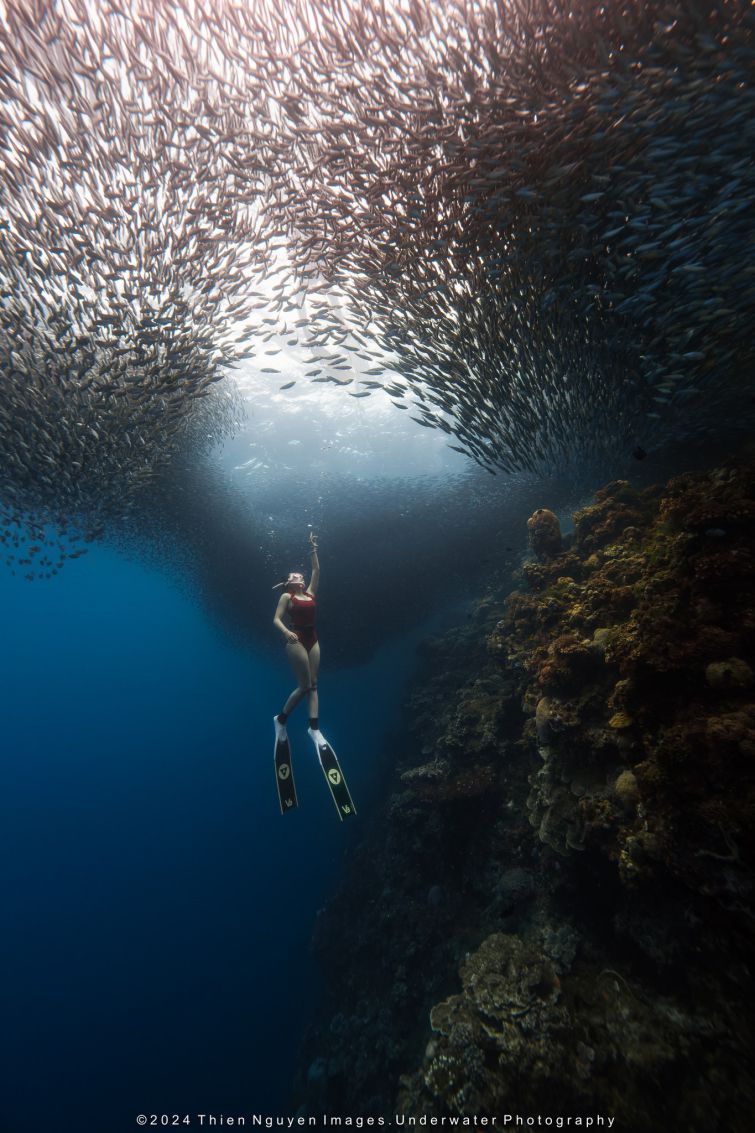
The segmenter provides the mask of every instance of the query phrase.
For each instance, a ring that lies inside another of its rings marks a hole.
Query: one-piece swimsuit
[[[299,641],[309,653],[314,645],[318,640],[315,625],[315,618],[316,602],[313,596],[306,598],[292,594],[288,612],[291,621],[292,629]]]

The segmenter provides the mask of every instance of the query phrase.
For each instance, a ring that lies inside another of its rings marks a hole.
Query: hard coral
[[[675,530],[709,532],[720,532],[722,539],[741,528],[750,529],[755,522],[755,501],[751,497],[752,486],[748,476],[737,469],[716,469],[710,472],[681,475],[669,482],[660,509],[660,518]]]
[[[708,665],[705,673],[707,682],[712,688],[723,691],[731,691],[744,690],[751,687],[755,678],[752,668],[744,661],[739,658],[731,658],[726,661],[713,662]]]
[[[559,521],[556,515],[548,509],[542,508],[536,510],[527,523],[530,545],[533,552],[539,561],[546,561],[558,555],[562,549],[562,536]]]
[[[575,514],[575,538],[567,557],[582,561],[564,570],[565,555],[531,566],[536,589],[509,598],[507,619],[499,627],[501,650],[519,659],[530,682],[521,695],[525,710],[535,713],[535,727],[525,733],[538,748],[541,762],[530,778],[529,815],[542,840],[561,853],[591,844],[619,863],[622,878],[636,884],[662,867],[694,888],[712,892],[724,884],[711,882],[712,858],[702,864],[695,854],[712,852],[718,830],[706,815],[724,813],[749,862],[752,839],[741,834],[753,808],[743,763],[755,750],[748,705],[755,683],[755,551],[749,527],[755,515],[755,469],[745,467],[677,477],[665,488],[636,492],[623,480],[596,493],[596,502]],[[579,769],[611,764],[618,764],[611,779],[591,785]],[[624,816],[625,826],[616,821],[615,803]],[[580,779],[585,783],[576,794],[571,786]],[[630,760],[635,770],[619,771]]]
[[[622,805],[626,808],[631,809],[635,808],[640,799],[640,793],[637,778],[631,770],[624,770],[617,778],[614,785],[614,790]]]
[[[533,675],[544,692],[568,694],[578,691],[588,682],[595,677],[601,663],[598,655],[583,638],[572,632],[566,632],[557,637],[544,647],[534,652],[524,666]]]
[[[540,944],[497,932],[486,939],[461,967],[462,990],[431,1009],[433,1033],[418,1074],[404,1078],[396,1112],[403,1115],[469,1115],[476,1125],[481,1117],[505,1113],[540,1113],[544,1098],[557,1096],[562,1112],[609,1111],[624,1128],[651,1133],[667,1115],[672,1121],[683,1111],[686,1128],[704,1129],[703,1116],[710,1120],[709,1090],[716,1083],[720,1089],[721,1066],[709,1052],[727,1043],[727,1020],[707,1014],[705,1006],[686,1005],[665,996],[645,996],[639,986],[612,968],[572,968],[573,955],[563,970]],[[737,1072],[730,1067],[728,1082]],[[673,1102],[667,1096],[673,1083]]]
[[[462,992],[433,1007],[430,1018],[435,1037],[427,1049],[420,1087],[444,1112],[481,1115],[494,1113],[527,1071],[534,1089],[536,1079],[545,1083],[549,1061],[549,1033],[553,1027],[566,1024],[566,1014],[558,1005],[561,983],[552,961],[543,953],[528,946],[517,936],[496,934],[486,939],[476,953],[469,957],[461,968]],[[407,1093],[399,1102],[399,1112],[411,1112],[416,1104]]]
[[[596,493],[596,503],[580,510],[574,514],[575,531],[574,548],[587,557],[614,540],[629,527],[633,529],[632,539],[636,537],[636,531],[643,523],[646,505],[639,493],[635,492],[626,481],[617,481]]]
[[[416,776],[408,779],[406,775],[402,776],[416,798],[424,803],[438,803],[459,801],[486,794],[496,784],[496,770],[487,764],[463,769],[456,774],[433,777],[425,775],[420,777]]]

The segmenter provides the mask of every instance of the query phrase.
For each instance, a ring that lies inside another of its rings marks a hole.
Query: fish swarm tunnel
[[[51,538],[46,524],[90,538],[138,506],[141,493],[172,459],[213,443],[236,426],[241,410],[227,371],[248,358],[280,383],[268,356],[284,335],[312,382],[333,382],[359,397],[382,385],[396,402],[490,470],[553,470],[592,455],[709,436],[752,425],[751,340],[754,301],[755,13],[745,2],[683,3],[431,0],[233,3],[223,0],[131,4],[0,0],[0,368],[0,519],[8,545]]]

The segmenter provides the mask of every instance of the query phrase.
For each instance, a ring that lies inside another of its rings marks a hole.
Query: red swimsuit
[[[292,629],[296,634],[299,641],[309,653],[314,645],[318,640],[315,625],[315,616],[316,602],[313,596],[306,598],[292,593],[288,611],[292,625]]]

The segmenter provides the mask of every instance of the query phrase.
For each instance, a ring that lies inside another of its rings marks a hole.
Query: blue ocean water
[[[305,707],[300,706],[290,725],[299,802],[296,814],[279,815],[272,767],[272,717],[294,684],[271,625],[270,640],[245,649],[227,641],[197,603],[164,575],[99,546],[48,582],[29,582],[1,573],[3,746],[2,772],[3,1040],[4,1133],[84,1133],[133,1129],[137,1113],[286,1113],[297,1045],[317,984],[308,946],[318,910],[335,887],[358,822],[340,823],[307,739]],[[328,673],[326,609],[322,611],[321,721],[341,760],[361,816],[368,816],[387,736],[399,723],[400,696],[421,630],[384,648],[367,667]]]

